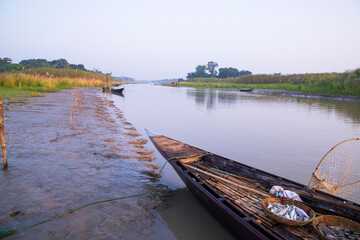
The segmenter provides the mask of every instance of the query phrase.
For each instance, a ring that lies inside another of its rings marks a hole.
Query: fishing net
[[[323,158],[318,165],[310,180],[308,187],[323,191],[344,198],[349,196],[358,191],[360,187],[360,138],[354,138],[342,142],[333,147]]]

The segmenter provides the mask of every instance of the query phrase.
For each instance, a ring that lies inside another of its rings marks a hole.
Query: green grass
[[[28,97],[35,97],[42,96],[44,95],[36,91],[24,90],[18,90],[11,88],[0,88],[0,98],[8,99],[11,98]]]
[[[54,92],[58,91],[62,89],[67,89],[72,88],[76,85],[78,87],[100,87],[104,84],[102,79],[98,80],[94,79],[79,78],[61,77],[47,77],[36,75],[31,75],[20,73],[21,74],[13,73],[5,73],[0,75],[0,98],[30,97],[37,96],[42,96],[41,92]]]

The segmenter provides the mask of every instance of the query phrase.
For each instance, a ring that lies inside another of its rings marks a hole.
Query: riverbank
[[[154,159],[153,153],[144,146],[147,141],[137,131],[124,117],[122,112],[97,88],[89,88],[87,92],[80,89],[82,96],[82,104],[78,106],[74,129],[69,121],[73,104],[72,90],[63,90],[59,92],[49,93],[40,98],[18,98],[4,101],[4,113],[7,118],[5,124],[14,146],[7,137],[9,167],[7,171],[0,170],[0,187],[2,194],[0,201],[0,230],[6,230],[25,226],[39,222],[90,202],[132,195],[144,192],[152,185],[152,181],[157,174],[158,166],[152,163]],[[170,192],[166,186],[157,184],[146,196],[96,204],[26,230],[10,235],[5,239],[165,239],[172,239],[173,235],[153,210],[161,205]]]
[[[341,101],[360,102],[360,91],[352,90],[329,92],[324,88],[309,87],[299,84],[300,85],[288,84],[247,84],[225,83],[215,83],[185,82],[181,82],[180,86],[194,87],[213,88],[221,88],[228,89],[239,90],[243,88],[253,88],[253,93],[268,94],[277,95],[306,98],[313,99],[323,99]]]

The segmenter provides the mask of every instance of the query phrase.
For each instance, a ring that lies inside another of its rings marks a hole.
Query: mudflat
[[[6,230],[29,225],[52,217],[91,202],[132,195],[147,191],[151,186],[158,167],[151,163],[154,159],[152,151],[143,146],[148,141],[138,134],[135,128],[125,119],[121,110],[115,107],[112,101],[97,88],[80,89],[82,103],[77,102],[77,109],[74,119],[74,129],[70,121],[73,104],[73,90],[64,90],[60,92],[47,94],[43,97],[9,100],[4,103],[4,113],[8,118],[4,124],[10,134],[6,139],[9,167],[7,171],[0,170],[0,230]],[[9,235],[5,239],[157,239],[163,238],[170,239],[174,237],[153,210],[162,204],[169,191],[167,187],[157,184],[150,192],[143,196],[97,204],[90,206],[37,226]]]

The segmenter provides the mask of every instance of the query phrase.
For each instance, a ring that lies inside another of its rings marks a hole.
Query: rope
[[[95,204],[125,199],[130,198],[139,197],[145,195],[152,190],[155,186],[160,176],[160,174],[163,170],[166,165],[170,160],[182,158],[193,158],[193,156],[190,157],[184,156],[180,157],[172,157],[168,158],[161,168],[158,175],[152,185],[144,192],[132,195],[114,198],[103,200],[92,202],[69,210],[63,213],[47,219],[33,224],[21,227],[15,228],[8,230],[0,230],[0,238],[20,231],[23,230],[28,229],[33,227],[53,220],[54,219],[59,218],[65,215],[69,214],[78,210]],[[206,155],[209,155],[211,153],[206,153],[198,157],[202,157]]]
[[[230,174],[221,170],[216,167],[212,167],[208,169],[207,172],[211,173],[213,169],[214,170],[218,172],[218,173],[222,174],[221,177],[225,175],[226,176],[228,176]]]
[[[222,174],[221,177],[224,176],[229,176],[229,173],[226,172],[219,169],[215,166],[216,167],[212,167],[207,170],[207,172],[211,173],[213,170],[218,172],[218,173]],[[200,160],[199,165],[204,164],[202,163],[204,162],[202,158],[201,161]],[[194,167],[197,168],[197,164],[194,164]],[[206,155],[210,154],[211,153],[207,153]]]

